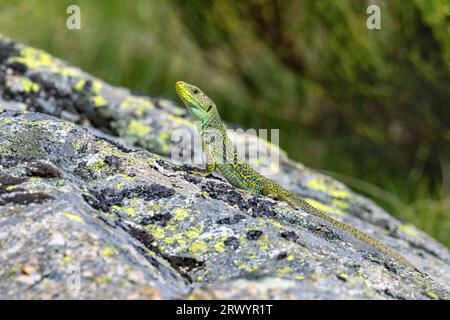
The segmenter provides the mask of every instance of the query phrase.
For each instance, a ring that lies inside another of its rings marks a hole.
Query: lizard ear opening
[[[208,112],[212,109],[212,105],[209,105],[207,109],[207,113]]]

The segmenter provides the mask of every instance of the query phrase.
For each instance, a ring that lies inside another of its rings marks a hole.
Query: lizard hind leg
[[[196,167],[193,168],[192,171],[195,174],[205,177],[209,176],[214,172],[216,168],[215,164],[206,164],[206,168],[204,169]]]
[[[272,184],[274,183],[269,183],[265,182],[262,190],[262,194],[271,198],[278,201],[279,200],[283,200],[279,192],[277,192],[276,187]]]

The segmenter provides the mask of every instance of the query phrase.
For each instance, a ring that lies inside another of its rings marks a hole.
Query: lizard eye
[[[208,112],[212,109],[212,105],[209,105],[207,109],[207,113]]]
[[[193,93],[196,94],[199,92],[198,89],[193,89]]]

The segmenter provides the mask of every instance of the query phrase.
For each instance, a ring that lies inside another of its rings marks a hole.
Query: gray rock
[[[192,126],[184,110],[167,100],[133,95],[128,90],[111,86],[45,53],[0,37],[0,47],[4,53],[0,62],[0,106],[7,107],[0,116],[0,298],[50,298],[89,299],[128,298],[171,299],[175,298],[336,299],[449,299],[450,275],[450,255],[447,249],[419,230],[396,219],[369,200],[356,194],[340,183],[292,161],[280,150],[272,147],[281,157],[280,169],[270,177],[308,199],[313,205],[371,235],[402,254],[428,276],[409,270],[325,222],[283,203],[234,189],[218,175],[208,178],[193,175],[183,167],[166,160],[171,148],[170,133],[177,129],[192,131]],[[246,136],[254,143],[266,143],[257,138],[237,133],[232,136],[237,144],[244,144]],[[270,162],[263,158],[254,166],[260,170],[270,168]],[[24,113],[14,106],[17,102],[32,112]],[[67,114],[73,114],[74,123],[56,118],[68,119]],[[13,76],[22,83],[3,80]],[[41,108],[45,100],[53,108]],[[34,112],[43,110],[52,116]]]

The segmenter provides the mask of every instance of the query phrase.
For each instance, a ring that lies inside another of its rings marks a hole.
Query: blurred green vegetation
[[[450,242],[450,6],[449,0],[379,1],[342,0],[296,1],[267,0],[231,1],[189,1],[185,0],[153,1],[31,1],[1,0],[0,5],[0,32],[50,52],[112,83],[157,96],[164,96],[177,100],[173,86],[177,79],[199,84],[218,104],[223,118],[245,127],[281,129],[281,145],[292,157],[313,168],[325,170],[359,192],[364,193],[395,214],[426,231],[448,246]],[[81,7],[82,30],[65,29],[66,9],[69,4],[77,4]],[[381,30],[368,30],[366,24],[368,3],[380,4],[382,21]]]

